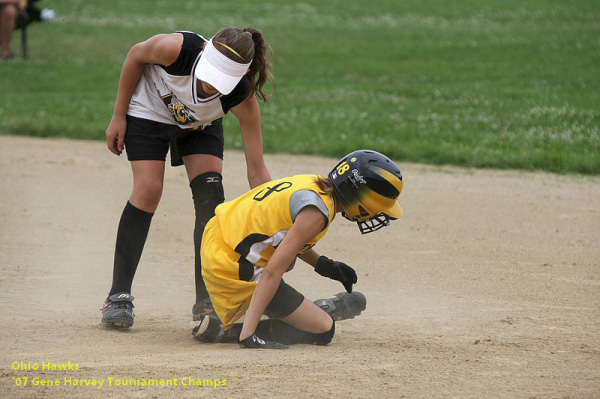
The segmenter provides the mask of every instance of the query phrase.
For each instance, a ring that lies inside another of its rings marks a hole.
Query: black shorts
[[[288,316],[298,308],[304,300],[304,296],[292,287],[285,283],[283,279],[282,279],[273,298],[265,310],[264,314],[273,319],[279,319]]]
[[[224,143],[222,118],[215,120],[203,130],[186,130],[177,126],[135,117],[127,115],[127,128],[125,138],[125,147],[129,161],[150,160],[166,161],[166,154],[171,148],[171,166],[178,166],[183,164],[182,157],[194,154],[208,154],[223,159]]]

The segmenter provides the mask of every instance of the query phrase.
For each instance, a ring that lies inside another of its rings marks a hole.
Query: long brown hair
[[[250,86],[250,95],[255,95],[263,101],[267,101],[268,97],[263,88],[267,81],[272,85],[274,94],[276,87],[273,76],[270,71],[272,65],[270,60],[273,54],[272,49],[265,40],[262,32],[256,29],[249,27],[242,29],[231,27],[227,27],[220,30],[213,38],[213,42],[218,50],[229,58],[237,62],[244,63],[252,62],[246,77]],[[225,46],[231,47],[235,52],[232,51]]]
[[[329,196],[330,196],[334,193],[334,189],[332,184],[328,177],[323,176],[318,174],[315,180],[315,181],[319,189],[325,194]]]

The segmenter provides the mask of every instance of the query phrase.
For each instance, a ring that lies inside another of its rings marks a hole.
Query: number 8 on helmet
[[[403,217],[403,210],[398,200],[403,187],[402,175],[397,165],[386,156],[377,152],[369,150],[357,150],[342,158],[336,166],[329,174],[329,179],[333,186],[335,194],[342,206],[342,214],[346,219],[356,222],[362,234],[366,234],[378,230],[383,227],[389,225],[390,221]]]

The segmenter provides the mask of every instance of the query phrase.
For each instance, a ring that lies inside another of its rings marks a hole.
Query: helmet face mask
[[[397,165],[384,155],[374,151],[360,150],[351,153],[344,157],[329,174],[329,178],[334,188],[334,192],[342,207],[342,215],[349,220],[356,222],[362,234],[378,230],[383,227],[389,225],[390,221],[402,217],[403,211],[398,199],[402,189],[402,175]]]
[[[363,221],[357,221],[357,224],[361,233],[366,234],[371,232],[376,231],[382,228],[390,225],[391,218],[387,215],[381,212],[380,214],[370,219]]]

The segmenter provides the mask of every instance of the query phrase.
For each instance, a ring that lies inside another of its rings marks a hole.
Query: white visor
[[[234,61],[230,59],[215,48],[211,39],[206,45],[195,70],[195,77],[211,85],[222,94],[227,95],[232,91],[246,73],[251,63],[243,64]]]

